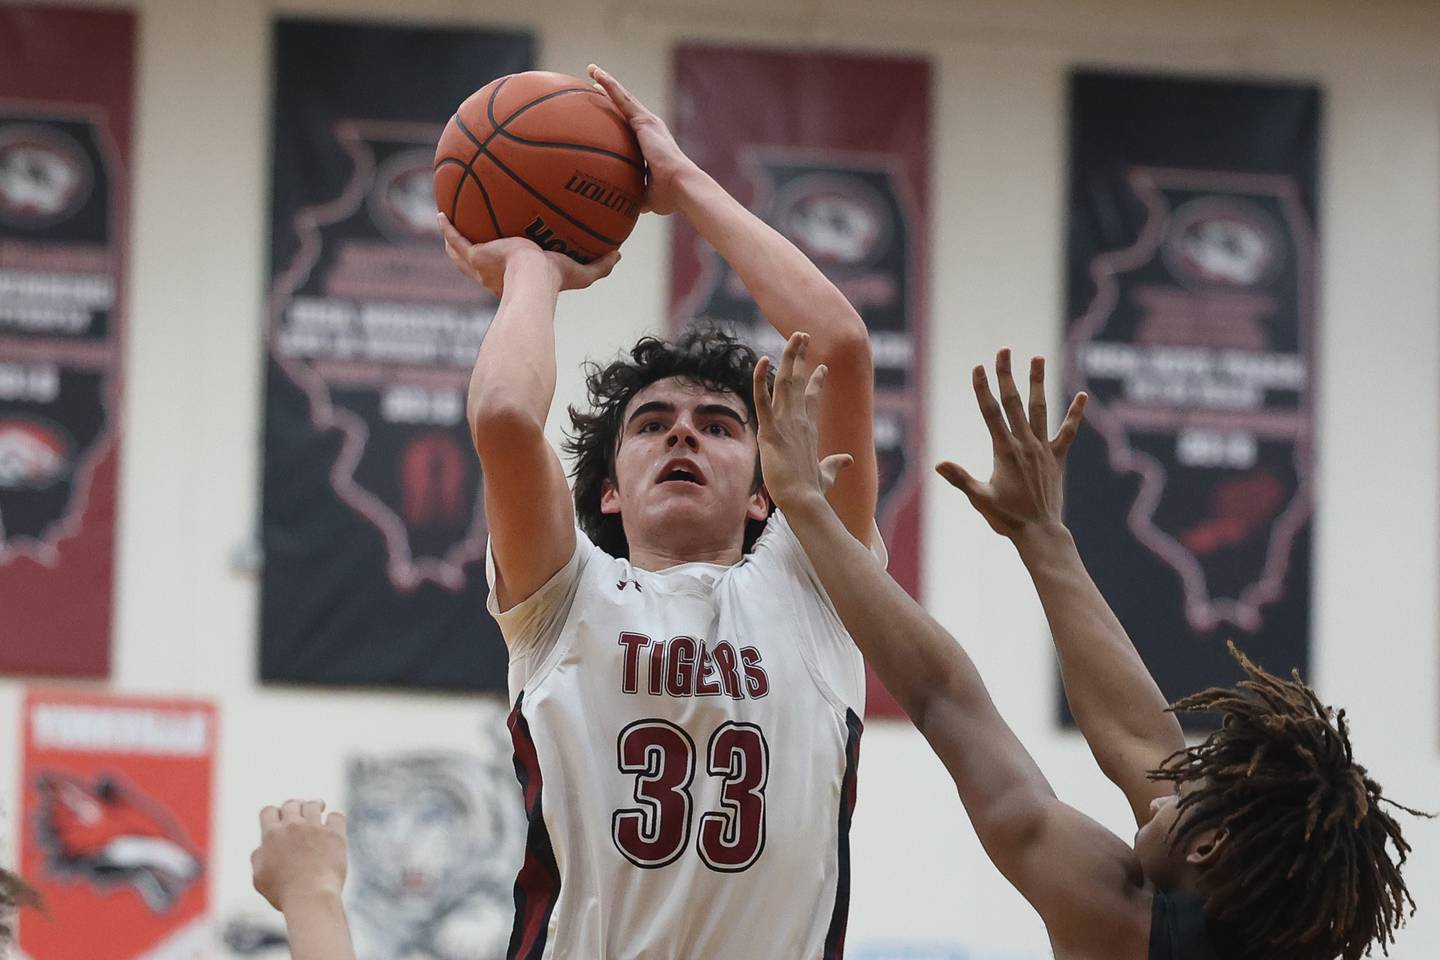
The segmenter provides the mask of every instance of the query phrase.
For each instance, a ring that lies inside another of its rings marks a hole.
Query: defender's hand
[[[589,264],[581,264],[559,253],[544,250],[527,238],[504,238],[480,244],[471,243],[458,232],[444,214],[437,214],[446,249],[447,255],[460,271],[478,282],[498,298],[503,294],[505,278],[510,268],[529,263],[545,266],[557,290],[583,289],[608,275],[620,259],[620,251],[615,251]]]
[[[343,888],[347,865],[346,821],[343,814],[334,811],[322,819],[325,802],[290,800],[278,808],[269,805],[260,812],[261,844],[251,855],[254,886],[274,908],[283,912],[295,904],[315,895],[332,895],[338,899]]]
[[[1001,399],[998,403],[990,390],[983,365],[974,368],[972,380],[980,411],[990,433],[994,457],[991,481],[982,484],[956,463],[945,461],[935,468],[948,482],[960,489],[996,532],[1013,539],[1032,527],[1062,523],[1064,461],[1082,420],[1087,397],[1083,392],[1076,395],[1056,436],[1049,440],[1044,385],[1044,358],[1036,357],[1031,361],[1028,416],[1011,372],[1011,355],[1008,348],[998,352],[995,364]]]
[[[663,120],[638,101],[622,84],[602,68],[592,64],[588,68],[589,76],[611,99],[629,122],[637,137],[648,168],[648,190],[642,209],[664,215],[674,212],[679,204],[682,178],[687,174],[698,171],[698,167],[683,153]]]
[[[771,359],[763,356],[756,365],[753,383],[762,471],[767,492],[775,503],[783,509],[806,495],[826,495],[839,472],[854,461],[850,454],[836,454],[819,461],[817,418],[819,399],[828,368],[821,364],[811,373],[804,357],[810,339],[808,334],[797,332],[787,342],[772,389],[767,382]]]

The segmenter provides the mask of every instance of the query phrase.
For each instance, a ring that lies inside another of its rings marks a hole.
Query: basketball
[[[631,232],[637,220],[645,188],[645,167],[640,147],[627,121],[604,92],[577,78],[553,72],[532,71],[505,76],[491,82],[465,100],[448,123],[438,143],[434,163],[434,188],[437,207],[470,242],[485,242],[504,237],[527,237],[542,247],[586,264],[617,248]]]

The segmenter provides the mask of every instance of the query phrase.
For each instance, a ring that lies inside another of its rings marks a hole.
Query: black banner
[[[1271,671],[1307,670],[1310,614],[1310,525],[1314,477],[1314,388],[1317,178],[1320,95],[1314,87],[1172,79],[1080,72],[1071,87],[1071,167],[1068,278],[1067,385],[1091,394],[1086,426],[1072,451],[1066,486],[1068,519],[1085,561],[1169,698],[1238,677],[1223,641],[1232,639]]]
[[[460,689],[504,689],[507,659],[498,629],[485,612],[484,550],[486,539],[479,470],[464,413],[469,372],[496,304],[480,287],[457,273],[442,252],[431,188],[433,149],[446,120],[465,97],[493,78],[531,67],[534,44],[529,34],[372,26],[293,20],[275,27],[271,298],[269,314],[263,515],[264,569],[261,626],[261,677],[266,680]]]

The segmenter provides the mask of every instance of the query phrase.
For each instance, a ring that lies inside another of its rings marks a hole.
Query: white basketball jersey
[[[751,553],[734,567],[696,562],[650,573],[602,552],[578,531],[576,555],[542,589],[503,614],[489,601],[510,648],[511,731],[529,822],[526,860],[515,885],[516,917],[508,957],[539,960],[823,960],[842,957],[849,895],[848,840],[864,701],[864,666],[787,522],[776,512]]]

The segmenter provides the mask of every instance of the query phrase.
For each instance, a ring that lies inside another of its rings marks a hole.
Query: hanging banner
[[[1272,671],[1307,670],[1310,617],[1310,528],[1314,475],[1316,224],[1320,94],[1314,87],[1169,79],[1080,72],[1071,86],[1071,172],[1066,363],[1068,389],[1089,392],[1088,424],[1071,453],[1066,485],[1068,519],[1085,561],[1165,692],[1171,698],[1239,678],[1223,642],[1230,638]]]
[[[45,913],[27,913],[20,921],[19,946],[27,957],[113,960],[206,955],[212,777],[217,731],[215,709],[206,703],[30,691],[24,702],[21,871],[45,897]]]
[[[921,480],[929,471],[924,459],[924,349],[928,170],[930,146],[930,68],[925,60],[683,45],[675,52],[674,132],[682,148],[725,188],[804,251],[849,299],[869,327],[876,375],[875,434],[880,473],[879,526],[889,551],[891,574],[914,596],[920,584]],[[737,331],[760,350],[777,357],[784,344],[732,271],[681,217],[673,220],[671,313],[677,325],[692,322],[717,323]],[[867,705],[868,715],[899,714],[898,706],[872,674]]]
[[[135,19],[129,11],[0,5],[0,612],[0,673],[102,677],[109,673],[116,486],[119,453],[120,357],[124,325],[124,260],[126,252]]]
[[[276,24],[272,222],[272,286],[269,317],[263,506],[262,679],[279,681],[465,689],[505,689],[507,656],[498,629],[485,611],[484,524],[479,468],[464,415],[470,370],[497,303],[478,285],[459,274],[443,253],[432,193],[432,154],[444,124],[463,98],[495,77],[530,67],[534,43],[528,34],[352,25],[287,19]]]

